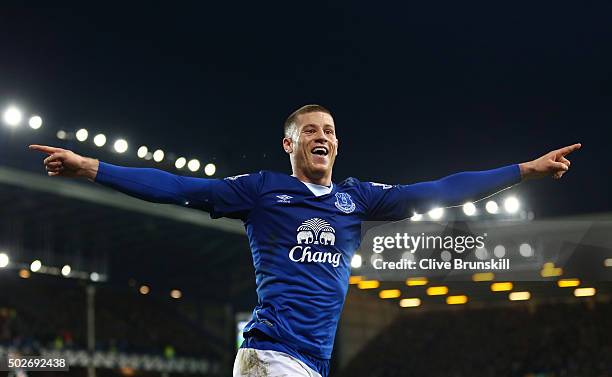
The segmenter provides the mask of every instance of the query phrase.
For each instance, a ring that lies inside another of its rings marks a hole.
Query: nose
[[[315,142],[324,144],[328,142],[329,141],[327,136],[324,131],[320,130],[318,130],[316,135]]]

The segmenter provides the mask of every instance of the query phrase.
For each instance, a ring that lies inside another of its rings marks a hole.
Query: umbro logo
[[[293,197],[288,195],[277,195],[276,197],[278,198],[277,203],[290,203],[290,199],[294,198]]]

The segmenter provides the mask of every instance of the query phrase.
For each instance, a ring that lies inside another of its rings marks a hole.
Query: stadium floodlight
[[[561,276],[563,273],[563,269],[560,267],[555,267],[554,263],[550,262],[548,262],[543,264],[542,270],[540,271],[540,275],[543,277],[554,277]]]
[[[429,217],[434,220],[438,220],[442,218],[444,213],[444,209],[439,207],[433,209],[428,212]]]
[[[211,176],[215,174],[216,170],[216,168],[215,164],[211,163],[209,163],[204,167],[204,171],[207,176]]]
[[[200,167],[200,163],[199,160],[195,159],[193,159],[189,161],[187,165],[189,170],[193,172],[194,172],[198,171]]]
[[[533,249],[531,245],[527,243],[522,243],[519,247],[519,252],[521,256],[526,257],[530,257],[534,255]]]
[[[76,139],[81,142],[83,142],[87,140],[88,136],[88,130],[84,128],[80,128],[75,134]],[[95,138],[94,141],[95,143]]]
[[[491,214],[495,214],[498,213],[499,210],[498,205],[495,201],[491,200],[487,202],[485,206],[486,211]]]
[[[421,300],[418,298],[404,298],[406,299],[401,299],[399,303],[400,306],[405,308],[412,307],[417,307],[421,305]]]
[[[360,268],[362,264],[362,259],[361,255],[357,254],[356,254],[352,257],[351,262],[351,267],[354,268]]]
[[[612,267],[612,258],[608,258],[604,260],[604,266],[607,267]]]
[[[98,134],[93,138],[94,143],[97,147],[101,147],[105,145],[106,143],[106,136],[103,134]]]
[[[473,202],[468,202],[463,205],[463,210],[464,214],[468,216],[472,216],[476,214],[476,207]]]
[[[478,273],[474,273],[472,276],[472,281],[477,282],[481,282],[490,281],[494,280],[495,276],[494,273],[490,272],[480,272]]]
[[[409,251],[405,251],[404,253],[403,251],[401,258],[407,260],[411,262],[414,262],[415,257],[413,252]]]
[[[186,158],[182,157],[179,157],[175,162],[175,166],[177,169],[181,169],[185,166],[187,162]]]
[[[414,213],[412,217],[409,219],[412,221],[416,221],[414,222],[422,220],[422,217],[424,217],[420,214]]]
[[[562,288],[571,287],[576,287],[580,285],[580,280],[578,279],[561,279],[557,281],[558,287]]]
[[[67,138],[67,134],[64,130],[60,130],[56,132],[56,137],[61,140],[65,140]]]
[[[506,250],[504,246],[502,245],[498,245],[494,247],[493,254],[498,258],[502,258],[505,256],[506,252]]]
[[[140,146],[138,150],[137,151],[137,156],[140,158],[145,158],[148,152],[148,148],[145,146]]]
[[[21,110],[14,106],[9,106],[11,107],[7,108],[3,114],[3,119],[6,124],[11,127],[16,127],[20,125],[23,118],[23,114],[22,114]]]
[[[509,297],[509,300],[514,301],[523,301],[528,300],[532,297],[531,296],[530,292],[526,291],[518,291],[514,292],[511,292],[508,297]]]
[[[389,289],[385,290],[381,290],[379,293],[379,298],[383,299],[387,299],[398,298],[401,296],[401,291],[398,289]]]
[[[140,285],[139,292],[144,295],[145,295],[149,293],[150,292],[150,288],[146,285],[142,285],[141,287]]]
[[[478,259],[483,260],[487,258],[488,256],[488,251],[485,246],[477,248],[476,247],[475,254],[475,255]]]
[[[594,296],[596,293],[596,289],[591,287],[587,287],[583,288],[576,288],[574,291],[574,296],[579,297],[585,297]]]
[[[33,272],[37,272],[41,269],[42,265],[42,263],[39,259],[35,260],[30,264],[30,270]]]
[[[171,289],[170,296],[174,299],[178,299],[182,297],[182,293],[181,291],[177,289],[173,289],[172,291]]]
[[[20,269],[18,275],[19,273],[20,278],[26,279],[30,277],[30,271],[26,269]]]
[[[5,253],[0,253],[0,268],[3,268],[7,267],[10,261],[10,260],[9,256]]]
[[[428,284],[428,279],[425,277],[411,277],[406,280],[406,285],[409,286],[423,286]]]
[[[428,288],[427,287],[426,294],[430,296],[442,295],[446,295],[448,292],[448,287],[444,286],[432,286]]]
[[[358,284],[359,282],[363,280],[363,276],[353,275],[349,277],[349,284],[352,285]]]
[[[375,289],[379,287],[380,286],[380,282],[376,280],[361,280],[358,284],[358,288],[361,289]]]
[[[466,304],[468,301],[468,297],[465,295],[454,295],[452,296],[447,296],[446,301],[447,305],[455,305]]]
[[[114,144],[114,148],[117,153],[125,153],[128,149],[128,142],[124,139],[117,139]]]
[[[153,153],[153,158],[155,162],[161,162],[164,158],[164,154],[163,150],[159,149]]]
[[[512,196],[507,198],[506,198],[504,202],[504,207],[507,212],[512,214],[517,212],[520,206],[520,202],[519,201],[516,197]]]
[[[92,272],[90,275],[90,277],[91,281],[95,282],[99,281],[100,277],[100,275],[96,272]]]
[[[496,292],[511,291],[513,288],[513,283],[511,282],[495,282],[497,283],[492,283],[490,287],[491,291]]]
[[[65,277],[69,276],[71,272],[71,266],[69,265],[64,265],[61,270],[61,274]]]
[[[452,257],[452,254],[447,250],[443,250],[441,253],[441,258],[444,262],[448,262],[451,261]]]
[[[35,130],[39,129],[42,126],[43,122],[42,118],[40,116],[36,115],[35,115],[31,117],[30,118],[28,122],[29,127]]]

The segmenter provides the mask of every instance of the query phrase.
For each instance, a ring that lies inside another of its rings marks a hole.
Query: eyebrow
[[[315,124],[307,124],[303,126],[304,128],[310,126],[315,127],[319,126]],[[330,127],[335,128],[335,126],[330,124],[324,124],[323,127]]]

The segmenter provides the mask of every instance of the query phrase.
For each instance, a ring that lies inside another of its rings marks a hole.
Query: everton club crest
[[[352,212],[355,210],[356,206],[352,199],[350,195],[346,193],[337,192],[335,195],[336,196],[336,200],[335,205],[338,209],[347,214]]]

